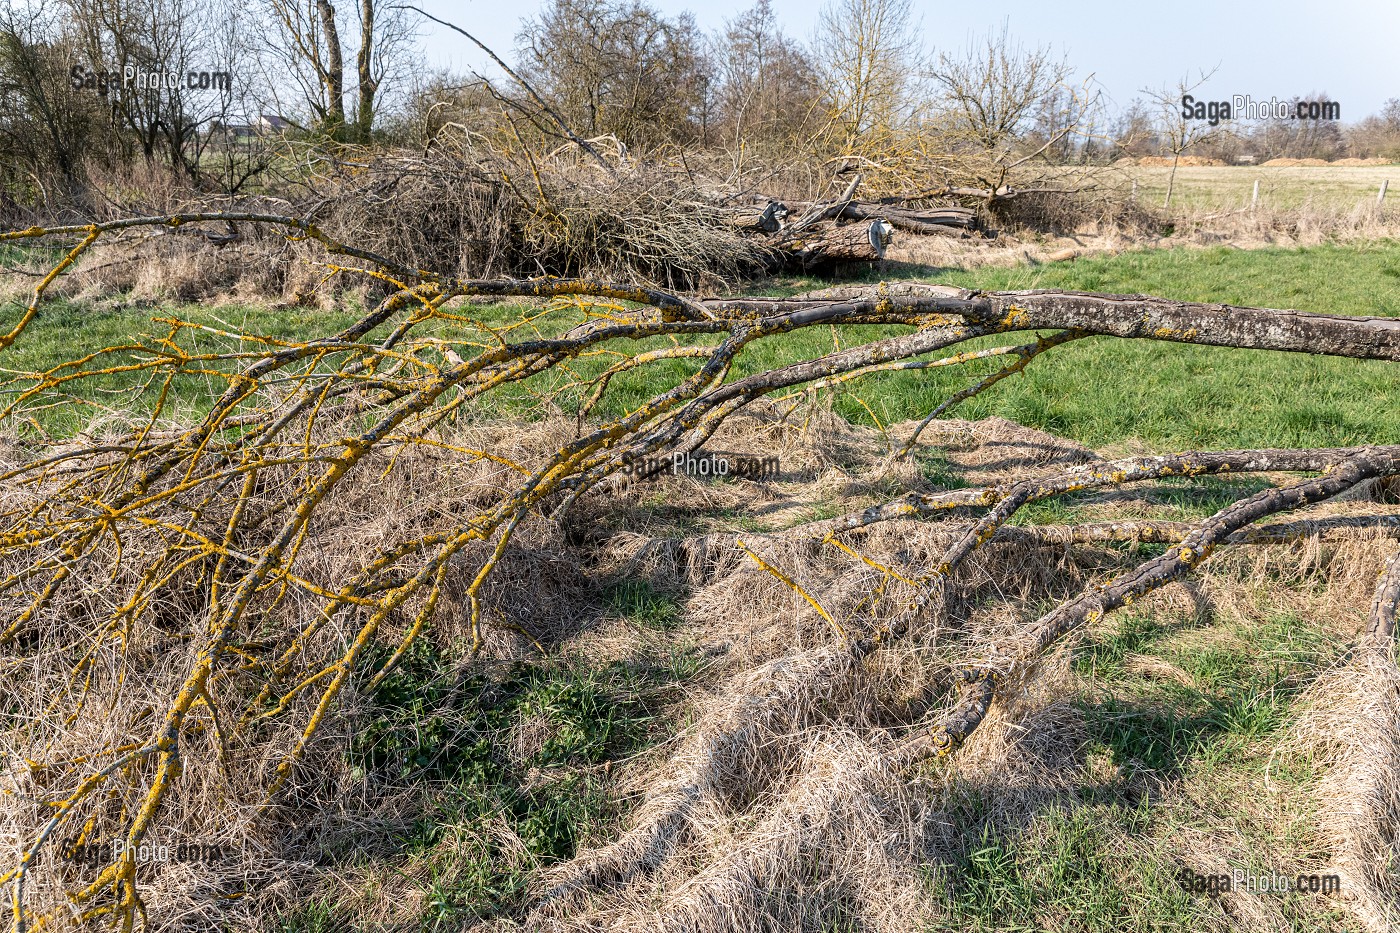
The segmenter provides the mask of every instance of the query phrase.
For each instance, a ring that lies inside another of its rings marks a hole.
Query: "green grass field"
[[[1385,402],[1397,386],[1394,368],[1380,363],[1099,337],[1061,347],[1034,362],[1025,373],[964,404],[955,414],[971,419],[995,414],[1096,446],[1136,441],[1156,449],[1274,445],[1335,445],[1400,438],[1400,409]],[[1228,248],[1136,252],[1032,268],[902,269],[896,274],[980,289],[1061,288],[1360,315],[1400,315],[1400,242],[1246,251]],[[0,362],[8,372],[45,370],[93,348],[130,343],[135,333],[163,336],[167,326],[154,319],[170,317],[289,339],[330,333],[353,319],[352,312],[192,306],[98,308],[60,300],[51,304]],[[890,423],[922,416],[949,394],[995,368],[995,361],[963,367],[878,377],[852,384],[835,399],[838,410],[853,421]],[[833,332],[814,330],[764,341],[748,349],[735,369],[734,377],[831,351]],[[690,362],[664,362],[616,379],[599,413],[617,415],[694,370]],[[176,382],[177,404],[193,415],[217,388],[209,376],[188,376]],[[113,388],[135,385],[137,375],[84,380],[76,394],[108,405]],[[48,430],[67,434],[81,418],[70,411],[39,413]],[[502,306],[470,311],[495,326],[519,317],[519,308]],[[897,332],[896,328],[844,328],[841,344]],[[192,346],[233,349],[230,338],[195,332]],[[527,390],[510,386],[514,407],[525,413],[534,402]],[[817,281],[773,282],[768,290],[790,292],[823,284]],[[435,332],[444,337],[461,336],[467,329],[438,323]],[[581,397],[574,391],[557,399],[566,410]],[[529,388],[545,389],[543,378]]]
[[[1168,866],[1181,859],[1180,840],[1198,833],[1224,842],[1236,864],[1254,873],[1300,870],[1306,862],[1313,803],[1307,796],[1316,771],[1307,757],[1275,753],[1297,713],[1300,690],[1338,653],[1314,625],[1276,610],[1257,622],[1215,617],[1208,626],[1170,614],[1123,612],[1074,651],[1073,668],[1093,684],[1076,702],[1089,734],[1082,753],[1102,782],[1084,788],[1074,806],[1046,806],[1015,834],[988,827],[970,839],[963,862],[934,883],[950,910],[947,920],[931,929],[990,931],[1216,930],[1235,926],[1210,897],[1185,891]],[[1300,893],[1274,894],[1281,919],[1291,931],[1355,930],[1345,912]],[[1268,799],[1288,801],[1286,821],[1269,812]],[[1270,792],[1260,793],[1267,772]]]

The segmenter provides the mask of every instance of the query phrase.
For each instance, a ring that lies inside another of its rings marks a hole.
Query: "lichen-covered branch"
[[[983,659],[962,672],[963,683],[957,703],[924,735],[915,740],[938,754],[948,754],[961,745],[984,720],[1003,685],[1012,682],[1065,636],[1150,592],[1189,573],[1235,533],[1265,517],[1331,498],[1372,477],[1400,473],[1400,447],[1369,447],[1345,459],[1319,477],[1281,488],[1267,489],[1221,510],[1198,526],[1178,544],[1129,573],[1097,585],[1041,617],[1021,638],[996,648]]]

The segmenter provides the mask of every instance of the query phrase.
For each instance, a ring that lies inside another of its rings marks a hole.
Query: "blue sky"
[[[1116,106],[1125,106],[1146,86],[1172,85],[1188,70],[1219,68],[1198,98],[1225,101],[1235,94],[1248,94],[1257,100],[1325,92],[1342,104],[1342,118],[1348,122],[1377,111],[1386,99],[1400,96],[1400,0],[1330,0],[1326,3],[1285,0],[1269,3],[1232,3],[1227,0],[1178,0],[1148,4],[1086,0],[1072,3],[1037,0],[987,0],[983,2],[914,0],[927,45],[960,50],[973,37],[1007,22],[1013,36],[1027,44],[1047,44],[1065,53],[1082,75],[1092,72]],[[508,59],[521,18],[539,11],[542,0],[419,0],[424,9],[471,32]],[[491,77],[489,62],[460,36],[427,22],[422,35],[426,64],[434,68],[475,69]],[[714,29],[751,4],[753,0],[649,0],[667,15],[690,9],[703,29]],[[816,24],[818,3],[804,0],[771,0],[788,34],[808,39]]]

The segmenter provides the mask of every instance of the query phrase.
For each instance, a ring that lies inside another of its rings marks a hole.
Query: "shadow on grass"
[[[564,653],[542,659],[502,663],[465,662],[463,650],[443,651],[426,635],[417,639],[393,673],[359,704],[344,758],[352,796],[408,799],[387,816],[347,821],[347,826],[324,833],[313,850],[323,878],[339,892],[337,877],[359,877],[369,869],[384,888],[413,891],[414,905],[398,904],[384,922],[365,919],[367,894],[349,898],[303,897],[298,908],[277,919],[278,931],[397,929],[452,929],[512,914],[521,906],[530,878],[541,868],[572,858],[584,840],[601,836],[620,818],[622,805],[610,788],[612,767],[672,733],[663,713],[680,699],[678,688],[701,670],[703,655],[682,637],[659,649],[634,646],[622,657],[590,659]],[[603,589],[590,629],[604,618],[623,618],[656,632],[671,632],[681,619],[679,601],[641,581],[621,580]],[[389,648],[377,645],[365,662],[366,678],[387,660]]]
[[[1099,685],[1093,693],[1037,714],[1018,734],[1010,760],[1037,759],[1029,774],[1078,774],[1070,786],[1056,781],[1006,782],[999,774],[954,789],[951,806],[939,817],[945,828],[931,859],[930,888],[945,912],[929,931],[1011,931],[1222,930],[1232,928],[1229,912],[1218,900],[1182,889],[1171,842],[1173,826],[1190,815],[1160,804],[1163,790],[1184,780],[1214,781],[1213,774],[1255,770],[1271,739],[1289,722],[1291,704],[1334,655],[1324,636],[1294,617],[1276,616],[1248,629],[1249,647],[1197,637],[1204,619],[1175,621],[1129,613],[1114,631],[1091,637],[1071,655],[1074,671]],[[1309,924],[1322,922],[1327,907],[1300,902],[1279,905],[1284,914]]]

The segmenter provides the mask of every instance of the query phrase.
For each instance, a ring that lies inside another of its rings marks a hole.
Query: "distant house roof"
[[[222,134],[229,137],[238,138],[245,138],[257,134],[259,128],[252,125],[239,123],[225,123],[216,120],[211,125],[210,130],[211,134]]]
[[[260,116],[259,125],[265,129],[280,133],[284,132],[293,128],[293,124],[287,119],[275,114],[267,114],[265,113]]]

